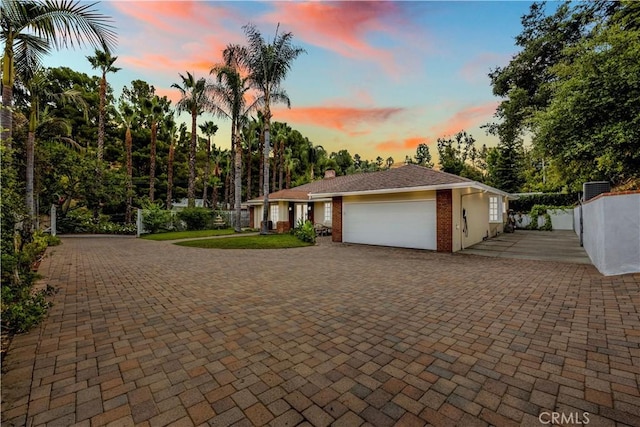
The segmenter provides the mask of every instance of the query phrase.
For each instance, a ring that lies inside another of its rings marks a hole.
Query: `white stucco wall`
[[[454,189],[452,194],[453,216],[453,252],[463,249],[480,242],[488,236],[490,238],[503,231],[504,215],[502,203],[506,200],[501,196],[500,213],[501,222],[489,222],[489,197],[496,194],[470,189]],[[464,234],[464,229],[463,208],[466,212],[468,232]]]
[[[626,194],[602,196],[585,203],[582,208],[583,220],[583,237],[584,247],[594,265],[603,275],[613,275],[640,272],[640,193]],[[579,215],[579,208],[576,208],[576,215]],[[579,216],[577,220],[579,228]]]

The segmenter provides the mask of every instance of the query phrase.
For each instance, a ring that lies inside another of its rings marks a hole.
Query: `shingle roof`
[[[377,172],[363,173],[319,180],[290,189],[277,191],[269,195],[269,200],[291,200],[307,201],[314,196],[319,197],[349,193],[372,192],[392,192],[396,190],[408,190],[412,188],[439,187],[437,188],[458,187],[467,185],[504,194],[508,194],[499,190],[466,178],[417,165],[409,164],[399,167]],[[249,201],[250,205],[261,202],[263,198],[257,198]]]
[[[326,178],[308,183],[291,189],[284,189],[269,194],[269,200],[309,201],[309,194],[314,193],[322,193],[330,191],[336,185],[342,185],[352,181],[359,180],[363,174],[357,174],[353,175],[338,176],[331,178]],[[262,196],[248,201],[249,204],[261,203],[263,200]]]
[[[459,176],[412,164],[408,164],[401,167],[386,170],[378,172],[359,174],[360,179],[341,182],[337,182],[325,191],[314,191],[313,193],[321,194],[328,193],[333,193],[331,194],[382,190],[403,189],[417,187],[442,186],[453,184],[475,183],[476,182]]]

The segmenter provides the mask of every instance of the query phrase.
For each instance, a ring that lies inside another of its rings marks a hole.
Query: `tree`
[[[86,56],[93,69],[100,69],[101,75],[99,93],[100,100],[98,117],[99,121],[98,132],[97,150],[98,168],[98,178],[99,180],[102,173],[102,167],[105,132],[105,119],[106,113],[105,109],[107,88],[107,80],[106,75],[110,72],[114,73],[120,70],[120,68],[112,66],[118,58],[113,56],[108,50],[104,51],[96,49],[94,56]]]
[[[190,112],[192,121],[191,132],[191,141],[189,149],[189,173],[187,194],[189,207],[195,207],[196,152],[197,146],[197,117],[205,111],[210,111],[214,109],[215,105],[210,98],[211,86],[204,78],[196,79],[191,73],[187,72],[187,76],[179,75],[182,80],[182,85],[175,83],[171,86],[180,90],[181,98],[176,105],[178,111]]]
[[[440,170],[444,172],[450,173],[479,181],[483,180],[482,172],[478,169],[476,160],[477,160],[478,151],[475,147],[475,140],[471,134],[468,134],[464,131],[460,131],[452,138],[438,138],[437,142]]]
[[[414,158],[416,164],[429,168],[433,168],[434,164],[433,165],[431,154],[430,154],[428,145],[425,143],[420,143],[416,149],[416,154]]]
[[[269,211],[269,191],[268,187],[270,139],[271,102],[284,102],[290,108],[290,101],[285,91],[280,88],[293,62],[305,50],[292,44],[293,34],[289,32],[278,34],[279,26],[277,27],[274,39],[271,43],[267,43],[255,25],[250,24],[243,27],[248,41],[246,52],[240,59],[246,66],[250,73],[250,79],[252,86],[258,90],[262,98],[264,123],[264,187],[263,216],[261,234],[268,234],[267,223]]]
[[[241,72],[249,72],[243,68],[243,61],[248,53],[244,47],[237,45],[228,45],[223,52],[225,63],[214,66],[211,71],[217,78],[218,83],[213,90],[214,97],[218,105],[215,111],[220,115],[230,118],[232,127],[232,150],[234,157],[233,167],[234,179],[235,232],[241,232],[242,160],[242,126],[248,122],[247,116],[251,110],[256,108],[258,100],[247,103],[245,94],[251,89],[248,75],[242,76]]]
[[[36,69],[40,67],[42,56],[49,53],[52,47],[58,48],[70,46],[90,44],[97,48],[109,49],[115,46],[116,36],[110,24],[110,19],[91,8],[96,4],[83,4],[79,1],[71,1],[2,0],[0,8],[0,22],[2,33],[0,39],[5,42],[2,64],[2,94],[3,106],[0,116],[2,127],[0,131],[0,140],[11,148],[13,89],[16,76],[28,69]]]
[[[386,168],[389,169],[393,166],[394,162],[394,161],[393,157],[388,157],[385,161]]]
[[[548,69],[553,78],[543,86],[550,94],[550,99],[547,107],[535,113],[532,121],[534,146],[553,163],[564,165],[560,168],[563,183],[578,191],[584,181],[605,180],[618,184],[630,179],[640,176],[640,7],[636,2],[622,2],[615,13],[595,26],[591,35],[583,38],[573,45],[565,48],[563,59]]]
[[[150,131],[150,147],[149,170],[149,199],[152,203],[155,199],[155,183],[156,161],[157,138],[159,122],[163,119],[166,111],[164,110],[169,106],[166,102],[163,104],[158,96],[154,95],[153,97],[144,99],[142,105],[142,112],[149,125]]]
[[[117,112],[120,120],[125,129],[125,141],[126,161],[126,197],[125,222],[129,225],[132,221],[133,191],[133,173],[132,150],[132,138],[131,129],[133,124],[137,117],[136,113],[129,105],[122,101]]]
[[[199,126],[200,130],[207,136],[207,141],[205,149],[206,157],[205,167],[203,181],[203,203],[207,203],[207,189],[209,181],[210,174],[211,154],[211,138],[218,132],[218,127],[213,121],[208,121],[203,124]]]

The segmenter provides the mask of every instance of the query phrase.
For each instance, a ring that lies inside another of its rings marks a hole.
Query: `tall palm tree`
[[[167,210],[170,210],[172,206],[173,194],[172,195],[173,188],[174,166],[175,150],[176,142],[179,136],[182,140],[183,135],[186,135],[186,123],[181,123],[177,129],[176,124],[172,117],[166,124],[170,140],[169,154],[168,159],[167,184],[167,199],[166,204]]]
[[[181,98],[176,105],[178,111],[187,112],[191,114],[192,121],[191,132],[191,140],[189,152],[189,171],[187,197],[188,197],[188,207],[195,207],[195,201],[196,156],[197,140],[197,117],[205,111],[211,111],[216,107],[210,96],[211,90],[211,85],[203,78],[197,79],[188,71],[186,76],[179,74],[182,81],[182,85],[175,83],[171,86],[180,90]]]
[[[97,153],[99,177],[100,178],[102,171],[101,167],[103,158],[105,131],[105,125],[106,107],[105,109],[106,100],[107,80],[106,75],[110,72],[114,73],[120,70],[120,68],[113,66],[118,57],[111,55],[110,51],[95,49],[95,55],[86,57],[93,69],[100,69],[102,75],[101,75],[99,91],[99,104]]]
[[[48,54],[53,47],[57,49],[63,47],[90,44],[97,48],[110,49],[115,47],[116,35],[111,24],[111,19],[92,8],[96,4],[70,0],[2,0],[0,7],[0,25],[1,31],[0,40],[5,43],[2,64],[2,108],[0,115],[2,126],[0,130],[0,141],[11,148],[13,89],[17,73],[19,75],[26,69],[37,69],[41,63],[43,55]]]
[[[127,198],[125,214],[125,221],[128,225],[132,222],[133,188],[132,177],[133,173],[132,150],[132,138],[131,129],[133,124],[137,119],[137,114],[131,106],[123,102],[122,101],[117,112],[120,120],[125,128],[126,165],[127,174],[126,183],[126,198]]]
[[[214,93],[215,98],[218,103],[217,114],[231,118],[232,128],[232,148],[234,156],[234,191],[235,227],[236,232],[241,232],[242,170],[242,129],[248,120],[248,114],[257,107],[259,100],[255,99],[248,103],[245,95],[251,89],[249,80],[247,76],[243,77],[240,60],[246,53],[245,49],[237,45],[228,45],[223,52],[224,64],[215,65],[210,72],[216,75],[218,83],[215,87]]]
[[[207,141],[205,149],[206,154],[206,158],[204,174],[203,183],[203,204],[207,204],[207,190],[210,172],[211,154],[211,138],[218,132],[218,127],[213,121],[208,121],[203,124],[199,125],[200,131],[207,136]]]
[[[40,122],[41,110],[41,106],[46,105],[47,101],[59,100],[65,103],[71,103],[80,109],[84,111],[86,116],[87,105],[79,92],[75,90],[68,90],[61,93],[52,93],[48,85],[49,79],[48,71],[39,69],[22,76],[24,82],[29,95],[29,119],[27,140],[25,148],[26,160],[25,202],[31,227],[35,218],[34,178],[35,166],[35,152],[36,130]]]
[[[155,198],[155,181],[156,159],[157,136],[158,130],[158,123],[164,118],[165,109],[161,103],[159,98],[156,94],[151,98],[144,98],[142,105],[142,109],[143,113],[146,117],[149,124],[151,133],[150,138],[150,153],[149,176],[149,198],[152,203]]]
[[[292,44],[293,34],[289,32],[278,34],[279,26],[278,24],[273,42],[267,43],[258,29],[252,23],[243,27],[247,38],[248,44],[245,55],[242,60],[250,71],[250,78],[253,86],[261,94],[263,105],[265,145],[264,152],[264,187],[263,218],[261,230],[261,234],[268,234],[267,223],[269,211],[269,191],[268,187],[270,139],[271,102],[284,102],[290,108],[290,101],[285,91],[281,89],[281,85],[290,69],[293,62],[305,50]]]

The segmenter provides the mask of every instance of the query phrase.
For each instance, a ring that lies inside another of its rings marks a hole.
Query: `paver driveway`
[[[66,238],[40,266],[49,283],[59,288],[50,316],[39,329],[15,338],[4,368],[2,425],[204,425],[406,425],[542,425],[556,415],[558,420],[594,425],[640,425],[640,274],[603,278],[593,266],[499,259],[408,250],[323,243],[317,247],[261,251],[225,251],[190,248],[130,238]]]

